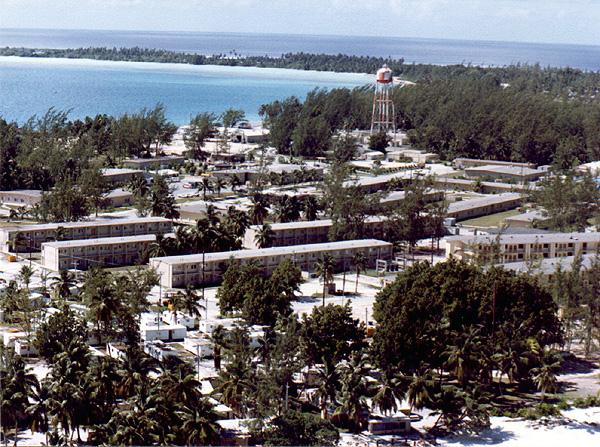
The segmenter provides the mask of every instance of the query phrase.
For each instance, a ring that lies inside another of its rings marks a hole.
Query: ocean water
[[[70,110],[70,117],[75,118],[104,113],[118,116],[126,112],[136,112],[145,107],[152,107],[159,102],[165,105],[168,117],[177,124],[186,124],[192,115],[199,112],[212,112],[218,114],[231,107],[244,110],[248,119],[258,121],[258,109],[262,104],[293,95],[302,98],[313,88],[355,87],[364,85],[372,80],[368,75],[273,69],[215,66],[194,66],[179,64],[170,64],[34,58],[0,57],[0,116],[11,121],[23,122],[35,114],[43,114],[51,107],[61,110]]]
[[[226,33],[114,31],[80,30],[30,30],[0,29],[0,46],[63,48],[95,46],[120,47],[131,47],[136,46],[206,54],[220,54],[234,52],[243,55],[264,55],[277,56],[289,52],[366,55],[399,58],[403,58],[408,62],[440,64],[467,63],[482,65],[506,65],[514,63],[539,63],[543,66],[567,66],[595,71],[600,70],[600,46],[584,45],[521,43],[510,42],[478,41],[384,37],[293,35]]]
[[[132,63],[54,59],[0,58],[0,117],[21,122],[36,114],[43,114],[51,107],[69,111],[72,118],[103,113],[118,115],[163,103],[170,119],[179,124],[187,123],[192,114],[205,111],[219,113],[230,107],[243,109],[250,120],[258,120],[257,110],[261,104],[293,95],[303,98],[313,88],[355,87],[371,82],[371,77],[359,74],[343,74],[235,67],[192,66],[172,64]],[[94,46],[123,47],[137,46],[207,54],[278,55],[288,52],[337,53],[403,58],[408,62],[441,64],[466,63],[485,65],[505,65],[515,63],[539,63],[544,66],[568,66],[589,70],[600,70],[600,46],[566,45],[425,39],[328,36],[311,36],[225,33],[149,32],[67,30],[26,30],[0,29],[0,46],[63,48]]]

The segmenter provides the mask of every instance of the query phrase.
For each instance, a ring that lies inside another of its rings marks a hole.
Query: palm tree
[[[220,445],[220,427],[216,421],[220,418],[210,403],[205,399],[201,399],[192,407],[184,406],[182,413],[182,424],[181,428],[187,445]]]
[[[310,221],[316,220],[319,209],[319,205],[316,197],[312,196],[307,196],[304,200],[304,214],[305,220]]]
[[[47,284],[50,277],[50,272],[43,269],[40,273],[40,279],[42,283],[42,295],[48,297],[49,295]]]
[[[206,212],[206,217],[208,221],[211,226],[214,226],[220,223],[220,219],[216,208],[213,204],[209,204],[207,207]]]
[[[24,234],[18,231],[17,231],[14,236],[13,240],[11,242],[12,248],[12,250],[17,256],[19,252],[19,249],[22,245],[24,243],[28,240]]]
[[[116,403],[117,391],[116,385],[118,384],[121,377],[119,374],[116,361],[109,357],[102,357],[96,362],[90,370],[88,377],[90,384],[91,392],[94,402],[100,410],[100,414],[105,418],[103,422],[106,422]]]
[[[32,432],[45,433],[46,441],[46,445],[49,445],[48,441],[49,421],[48,416],[50,405],[50,394],[49,389],[46,383],[41,383],[34,387],[29,399],[31,403],[27,408],[26,412],[30,419],[30,428]]]
[[[407,399],[412,409],[421,409],[425,407],[430,400],[430,395],[429,390],[432,385],[431,379],[426,375],[415,375],[408,387],[407,394]]]
[[[222,325],[217,325],[214,329],[211,335],[211,339],[213,344],[213,352],[214,368],[219,372],[221,368],[221,350],[225,345],[226,335],[226,331]]]
[[[319,384],[314,396],[318,399],[322,419],[328,419],[328,402],[336,403],[336,396],[339,383],[339,372],[330,361],[326,361],[325,364],[318,368]]]
[[[254,195],[252,198],[252,203],[250,211],[250,218],[253,225],[261,225],[264,221],[268,215],[268,209],[262,196],[258,195]]]
[[[148,245],[148,256],[152,258],[157,257],[162,257],[169,256],[172,252],[172,245],[173,239],[166,237],[160,233],[156,235],[156,239]]]
[[[325,306],[325,298],[328,288],[329,284],[333,281],[334,277],[335,261],[331,255],[325,254],[321,259],[315,266],[315,273],[321,278],[323,282],[323,286],[322,305]]]
[[[482,344],[478,328],[472,328],[465,334],[455,334],[455,341],[443,354],[446,358],[444,367],[453,369],[454,374],[460,383],[464,385],[471,377],[474,371],[478,371],[480,364],[479,360]]]
[[[102,281],[96,281],[93,287],[84,287],[83,292],[83,297],[88,309],[87,317],[96,327],[95,331],[98,336],[98,340],[101,345],[103,336],[109,337],[113,332],[113,326],[115,318],[120,312],[123,307],[121,299],[115,291],[113,284],[110,280],[108,275],[102,275]]]
[[[147,195],[150,191],[148,184],[145,179],[141,176],[134,176],[131,180],[126,187],[133,195],[139,197],[143,197]]]
[[[385,370],[382,375],[377,391],[373,399],[373,405],[379,409],[384,415],[387,415],[398,410],[397,402],[402,400],[404,396],[404,392],[402,388],[402,378],[397,376],[391,370]]]
[[[533,379],[538,389],[542,394],[542,400],[545,400],[547,393],[556,393],[559,387],[556,375],[556,372],[560,365],[559,362],[549,363],[544,362],[541,366],[533,369],[532,371],[534,375]]]
[[[124,410],[115,413],[111,419],[109,425],[117,428],[111,434],[108,441],[110,445],[153,445],[156,441],[154,434],[156,432],[158,423],[140,411],[133,412],[130,410]]]
[[[291,197],[284,194],[275,204],[275,214],[279,222],[284,223],[288,222],[297,221],[300,217],[301,204],[296,197]]]
[[[221,190],[226,186],[226,184],[225,180],[219,177],[214,182],[214,187],[216,191],[218,196],[222,195],[221,194]]]
[[[192,248],[192,238],[189,227],[181,225],[175,229],[175,246],[177,253],[184,254],[189,253]]]
[[[30,368],[28,368],[20,357],[15,355],[8,356],[4,355],[3,361],[5,370],[0,375],[0,385],[2,392],[2,415],[7,415],[9,420],[3,419],[2,434],[6,438],[6,427],[8,421],[14,423],[14,446],[17,446],[19,423],[26,414],[30,396],[34,395],[34,390],[40,385],[36,376],[30,372]]]
[[[355,268],[356,274],[355,290],[355,294],[357,294],[359,277],[361,272],[366,270],[367,262],[366,255],[362,252],[358,252],[352,257],[352,262]]]
[[[206,201],[207,196],[207,192],[213,190],[212,182],[211,182],[210,178],[206,177],[203,177],[201,183],[201,188],[203,192],[203,200]]]
[[[160,382],[161,391],[167,400],[188,406],[194,405],[200,398],[200,384],[196,378],[194,373],[185,365],[179,365],[173,369],[161,375]]]
[[[184,291],[179,291],[177,295],[179,296],[181,305],[181,310],[185,310],[189,316],[200,318],[202,314],[200,313],[205,310],[207,310],[205,306],[199,303],[199,298],[195,290],[188,283]]]
[[[65,299],[71,296],[71,289],[75,284],[75,279],[73,274],[67,270],[60,270],[58,277],[53,278],[51,285],[57,298]]]
[[[242,185],[242,183],[238,176],[237,175],[233,175],[229,177],[229,184],[233,192],[235,192],[236,188]]]
[[[242,237],[249,226],[250,222],[248,215],[245,211],[236,209],[234,206],[230,206],[227,211],[227,214],[224,222],[226,227],[230,229],[231,233],[239,237]]]
[[[31,282],[31,279],[35,272],[35,270],[31,267],[27,265],[23,265],[20,270],[18,274],[18,278],[21,282],[27,291],[29,292],[29,286]]]
[[[57,241],[61,241],[65,239],[66,235],[66,230],[63,226],[59,226],[55,229],[54,234],[54,240]]]
[[[516,344],[507,346],[505,351],[495,354],[493,358],[501,372],[507,376],[509,383],[514,383],[521,375],[523,370],[529,361],[529,359],[523,350]]]
[[[121,367],[118,371],[120,378],[117,388],[118,394],[123,397],[128,397],[134,395],[136,389],[140,387],[143,389],[148,386],[148,377],[152,372],[156,372],[155,360],[147,356],[136,347],[129,347],[125,360],[121,363]]]
[[[214,391],[216,394],[220,394],[220,400],[226,405],[230,407],[237,416],[244,417],[246,412],[244,407],[245,397],[253,387],[253,385],[245,376],[245,372],[238,369],[230,369],[232,370],[221,371],[221,372],[217,380],[217,385]]]
[[[267,223],[262,225],[256,233],[255,238],[255,242],[259,248],[267,248],[272,246],[274,240],[275,234],[270,224]]]
[[[366,356],[360,353],[355,353],[347,363],[340,365],[341,377],[341,389],[340,398],[341,404],[335,412],[347,415],[352,422],[353,428],[355,433],[360,433],[364,420],[363,414],[369,412],[369,407],[366,400],[371,394],[371,387],[366,377],[369,371]]]

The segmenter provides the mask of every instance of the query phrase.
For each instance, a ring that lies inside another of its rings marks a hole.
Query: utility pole
[[[31,269],[32,263],[32,248],[31,239],[31,235],[30,233],[28,237],[29,247],[29,266]]]
[[[200,369],[199,371],[200,363],[200,346],[201,345],[197,344],[197,357],[196,361],[198,382],[200,382]]]
[[[159,301],[158,305],[157,318],[158,336],[160,339],[160,326],[162,315],[162,272],[159,272]]]
[[[205,305],[206,321],[208,321],[208,302],[207,298],[205,294],[205,250],[203,250],[202,255],[202,298],[204,301]]]
[[[285,405],[286,413],[288,410],[288,406],[289,388],[289,382],[287,381],[286,380],[285,398]]]

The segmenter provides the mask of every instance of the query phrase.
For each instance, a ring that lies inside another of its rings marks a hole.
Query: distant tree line
[[[560,169],[568,169],[578,164],[600,159],[600,106],[597,102],[508,87],[493,78],[471,79],[457,78],[433,81],[395,89],[392,94],[397,114],[397,127],[406,131],[412,144],[419,148],[438,153],[442,159],[465,157],[532,162],[540,165],[553,164]],[[261,106],[259,112],[270,131],[270,144],[281,152],[297,156],[321,156],[332,149],[334,136],[338,130],[365,129],[369,127],[373,91],[364,87],[352,89],[314,90],[308,94],[304,102],[294,97]]]
[[[578,96],[589,97],[598,93],[600,82],[600,73],[571,68],[554,68],[535,65],[520,64],[496,67],[483,67],[467,64],[440,65],[407,63],[403,60],[386,57],[360,56],[336,54],[287,53],[277,57],[269,56],[242,56],[235,54],[221,54],[207,55],[138,47],[124,48],[89,47],[85,48],[59,49],[13,48],[0,48],[0,56],[79,58],[103,60],[170,63],[179,63],[195,65],[218,65],[293,69],[340,72],[367,73],[375,73],[383,64],[387,64],[393,71],[395,75],[407,80],[418,82],[427,82],[443,79],[490,80],[509,84],[518,91],[527,91],[536,93],[547,92],[569,96]]]

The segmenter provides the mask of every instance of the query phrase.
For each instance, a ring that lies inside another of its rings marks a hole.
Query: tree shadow
[[[323,299],[319,297],[307,296],[297,296],[294,300],[294,302],[303,303],[312,303],[319,302]]]
[[[584,374],[591,373],[599,367],[597,363],[584,359],[579,358],[573,355],[567,355],[563,360],[559,374],[559,375],[576,374]]]
[[[511,431],[506,430],[501,427],[494,427],[485,430],[478,434],[469,434],[453,436],[448,436],[445,440],[459,443],[464,446],[475,445],[495,445],[516,439],[515,434]]]

